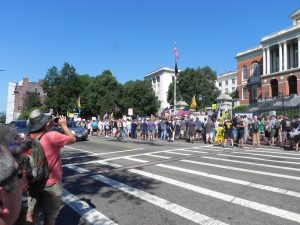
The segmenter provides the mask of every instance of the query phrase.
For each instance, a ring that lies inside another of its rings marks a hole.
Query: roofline
[[[237,74],[237,71],[230,71],[220,74],[218,74],[220,75],[216,77],[219,78],[229,76],[233,74]]]
[[[244,55],[245,55],[258,51],[262,50],[262,45],[260,45],[254,48],[248,49],[244,51],[237,53],[236,57],[234,58],[238,58]]]
[[[296,9],[295,11],[292,11],[294,12],[290,14],[289,17],[290,18],[292,19],[293,14],[295,14],[299,9],[300,8]]]
[[[159,72],[164,71],[175,73],[175,69],[172,69],[168,67],[163,67],[161,68],[160,68],[145,75],[144,78],[151,76]]]

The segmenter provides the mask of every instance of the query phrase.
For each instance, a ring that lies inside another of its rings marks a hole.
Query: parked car
[[[12,121],[10,124],[9,122],[9,126],[12,126],[16,128],[17,130],[18,135],[23,139],[25,139],[25,137],[29,130],[28,129],[26,126],[27,121],[25,120],[16,120]]]
[[[76,138],[76,140],[87,140],[88,136],[88,130],[84,127],[77,125],[78,124],[74,121],[67,121],[67,125],[68,127],[75,136]],[[63,131],[61,127],[56,123],[54,123],[51,128],[51,130],[57,131],[61,133],[63,133]]]
[[[74,121],[67,121],[67,125],[68,127],[75,136],[76,138],[76,140],[87,140],[88,136],[88,130],[86,128],[79,125]]]

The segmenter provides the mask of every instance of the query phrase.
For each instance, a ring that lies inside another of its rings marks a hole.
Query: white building
[[[160,101],[160,108],[158,111],[159,113],[164,109],[167,107],[170,107],[170,105],[167,101],[167,96],[170,83],[173,81],[175,73],[173,69],[165,67],[163,67],[148,74],[143,77],[147,80],[149,80],[152,82],[152,86],[156,96],[157,96],[159,101]]]
[[[217,88],[219,89],[221,93],[219,94],[229,94],[235,91],[237,86],[237,71],[232,71],[224,73],[217,77],[216,84]]]
[[[11,81],[8,85],[7,103],[6,108],[6,124],[7,124],[14,120],[15,117],[14,112],[15,98],[14,94],[16,85],[16,83],[12,82]]]

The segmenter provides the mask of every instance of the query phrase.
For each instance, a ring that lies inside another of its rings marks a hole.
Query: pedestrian
[[[22,201],[22,197],[27,188],[27,181],[25,177],[25,172],[23,169],[22,165],[17,163],[10,152],[8,150],[6,145],[0,144],[0,225],[13,225],[18,219],[21,209]]]
[[[227,141],[228,137],[229,138],[231,146],[232,147],[234,146],[233,129],[233,124],[232,120],[231,120],[228,118],[226,118],[224,124],[224,147],[226,147]]]
[[[59,116],[58,123],[64,132],[64,135],[56,131],[49,131],[52,121],[49,121],[49,117],[44,114],[41,110],[38,109],[31,112],[27,121],[27,126],[29,130],[28,138],[33,139],[39,139],[46,157],[48,165],[49,171],[49,176],[46,181],[46,185],[42,192],[35,197],[30,196],[28,200],[28,212],[26,217],[28,224],[34,224],[34,213],[36,209],[43,210],[44,214],[44,224],[49,225],[55,225],[55,220],[59,212],[61,206],[62,188],[62,163],[60,155],[60,151],[64,146],[75,142],[76,138],[67,126],[66,118],[63,116]]]
[[[240,116],[237,122],[238,135],[237,140],[238,144],[240,144],[240,148],[243,148],[244,146],[244,135],[245,123],[243,117],[244,116]]]
[[[251,121],[252,133],[252,145],[256,145],[257,143],[257,146],[260,146],[260,121],[259,121],[257,116],[254,116],[253,119],[252,123]]]

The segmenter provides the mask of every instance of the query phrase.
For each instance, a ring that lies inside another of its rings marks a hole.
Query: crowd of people
[[[51,131],[51,119],[39,110],[34,110],[29,116],[27,123],[29,131],[26,137],[27,140],[39,140],[46,159],[49,170],[42,189],[37,193],[30,192],[30,181],[27,170],[23,142],[15,130],[0,123],[0,225],[18,225],[35,224],[34,213],[40,210],[44,212],[44,225],[54,225],[61,206],[62,188],[62,165],[60,151],[64,146],[75,142],[76,138],[67,126],[66,118],[62,116],[57,118],[63,132]],[[91,135],[98,137],[111,137],[123,140],[127,138],[138,139],[152,141],[159,139],[172,142],[182,140],[193,143],[196,141],[228,147],[237,146],[241,148],[246,144],[257,145],[268,145],[293,148],[298,152],[300,139],[300,117],[274,116],[263,117],[237,116],[232,118],[228,117],[217,118],[213,116],[204,117],[190,116],[180,118],[169,116],[160,119],[152,117],[132,119],[128,117],[116,120],[110,119],[86,121],[82,120],[77,122],[88,129]]]
[[[166,140],[172,142],[176,140],[184,140],[193,143],[196,141],[201,141],[205,143],[219,145],[225,147],[230,147],[237,146],[243,148],[245,144],[250,144],[258,146],[263,145],[268,145],[293,148],[294,144],[297,152],[300,138],[298,134],[300,130],[300,117],[296,116],[291,119],[284,115],[276,116],[252,116],[242,115],[231,118],[229,116],[220,118],[210,116],[202,118],[195,116],[188,116],[179,118],[170,116],[163,118],[159,118],[149,117],[133,119],[126,117],[117,120],[111,119],[85,121],[77,122],[89,130],[89,135],[104,137],[115,137],[124,140],[128,138],[152,141],[157,139]]]
[[[60,154],[60,150],[66,145],[74,143],[76,139],[72,132],[68,129],[66,119],[63,115],[58,118],[58,123],[63,130],[63,134],[56,131],[51,131],[51,125],[53,122],[52,116],[47,115],[40,110],[35,110],[31,112],[27,121],[27,126],[29,130],[25,140],[22,140],[15,129],[2,124],[0,124],[0,225],[26,225],[37,224],[37,213],[42,211],[43,215],[44,225],[55,225],[55,221],[61,207],[62,197],[62,164]],[[42,173],[33,174],[33,170],[36,169],[33,165],[40,165],[40,168],[47,168],[47,176],[41,178],[38,189],[33,189],[33,177],[37,179],[37,175]],[[26,149],[27,143],[39,143],[42,153],[45,157],[45,165],[41,165],[38,155],[33,155],[34,150],[39,147],[31,145],[30,149]],[[28,154],[29,150],[31,153],[31,160]]]

